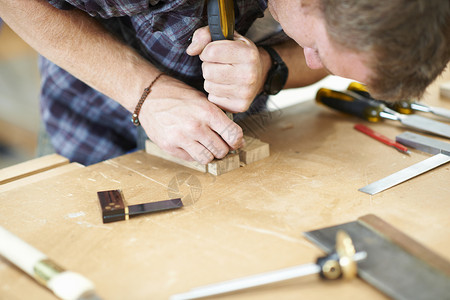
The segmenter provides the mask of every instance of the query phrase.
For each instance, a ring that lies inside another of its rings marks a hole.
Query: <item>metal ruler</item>
[[[304,233],[307,238],[328,253],[334,250],[336,231],[343,230],[348,233],[353,241],[356,251],[367,251],[367,258],[358,263],[358,275],[363,279],[387,295],[395,299],[450,299],[450,263],[444,259],[374,215],[366,215],[356,221]]]
[[[410,179],[444,164],[450,162],[450,144],[445,142],[430,138],[410,132],[405,132],[396,137],[396,141],[406,146],[414,148],[435,155],[427,159],[379,180],[359,189],[361,191],[373,195]]]

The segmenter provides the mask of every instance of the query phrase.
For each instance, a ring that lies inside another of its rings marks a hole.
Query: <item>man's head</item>
[[[287,34],[303,47],[308,65],[312,68],[326,67],[333,74],[354,79],[367,84],[372,94],[379,99],[395,100],[420,97],[426,88],[445,68],[450,59],[450,2],[446,0],[305,0],[270,0],[269,4],[272,14],[281,23]]]

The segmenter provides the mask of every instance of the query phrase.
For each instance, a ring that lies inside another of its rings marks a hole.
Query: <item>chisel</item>
[[[233,40],[234,32],[234,25],[235,21],[234,12],[234,5],[233,0],[208,0],[207,8],[208,14],[208,23],[212,40],[212,41],[223,40]]]
[[[354,115],[371,122],[378,122],[383,119],[387,119],[399,121],[406,126],[424,131],[445,137],[450,139],[450,125],[446,124],[417,115],[409,115],[401,114],[387,107],[382,103],[378,101],[364,97],[361,95],[352,91],[341,92],[324,88],[320,88],[316,95],[316,102],[327,106],[342,112]]]
[[[212,41],[225,40],[233,40],[234,34],[235,15],[234,14],[234,4],[233,0],[207,0],[207,5],[208,23],[211,37]],[[229,112],[225,112],[228,117],[233,121],[233,114]]]
[[[438,107],[429,106],[412,100],[402,100],[400,101],[392,102],[382,101],[385,105],[394,110],[400,113],[405,114],[411,114],[415,111],[428,112],[433,113],[434,115],[446,118],[450,120],[450,110],[444,108]],[[351,82],[348,87],[347,90],[355,92],[363,96],[364,97],[373,99],[368,91],[364,85],[357,82]]]

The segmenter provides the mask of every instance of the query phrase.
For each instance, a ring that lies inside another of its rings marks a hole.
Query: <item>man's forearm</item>
[[[131,48],[119,41],[110,34],[93,18],[81,11],[77,10],[63,11],[55,8],[43,0],[0,0],[0,16],[20,37],[37,51],[87,84],[117,101],[130,111],[133,110],[142,92],[152,79],[156,77],[159,71],[141,57]]]

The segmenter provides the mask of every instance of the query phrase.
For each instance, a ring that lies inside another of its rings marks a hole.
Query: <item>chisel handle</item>
[[[234,34],[235,17],[234,14],[234,0],[207,0],[207,7],[208,23],[211,37],[212,41],[223,40],[233,40]],[[224,111],[229,119],[233,120],[233,113]]]
[[[345,113],[347,113],[361,118],[366,120],[370,122],[378,122],[382,119],[380,115],[384,108],[384,105],[374,100],[369,99],[365,98],[358,94],[350,92],[344,92],[336,91],[324,88],[321,88],[316,95],[316,102]]]
[[[370,94],[367,89],[366,86],[360,83],[356,82],[351,82],[347,88],[347,90],[354,92],[364,97],[375,100],[375,101],[379,101],[381,102],[389,108],[390,108],[402,114],[413,114],[414,112],[412,106],[413,101],[409,100],[402,100],[394,102],[391,102],[379,100],[374,99]]]
[[[234,5],[233,0],[208,0],[207,9],[208,21],[211,37],[213,41],[222,40],[233,40],[235,19],[234,14]]]

